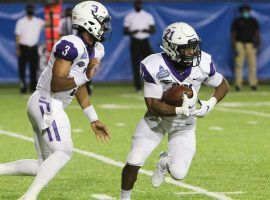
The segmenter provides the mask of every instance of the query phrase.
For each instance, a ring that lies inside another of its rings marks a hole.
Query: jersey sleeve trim
[[[155,81],[148,71],[146,67],[142,62],[141,65],[141,72],[142,76],[146,82],[157,84],[156,83]]]
[[[210,66],[210,70],[209,77],[213,76],[214,74],[215,76],[216,70],[215,66],[213,62],[213,61],[211,61]]]

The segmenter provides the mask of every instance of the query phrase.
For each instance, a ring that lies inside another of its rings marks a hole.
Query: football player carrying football
[[[165,52],[150,55],[141,62],[141,69],[144,79],[144,94],[145,100],[148,110],[143,118],[138,124],[133,137],[131,150],[127,157],[127,162],[122,171],[121,194],[120,200],[126,200],[130,199],[132,189],[137,178],[138,171],[151,153],[161,141],[165,134],[168,133],[168,152],[162,152],[159,160],[157,164],[157,168],[152,177],[152,186],[159,187],[164,181],[165,175],[168,171],[174,179],[181,180],[186,176],[195,152],[196,146],[195,132],[196,124],[196,117],[204,117],[213,109],[216,103],[223,99],[229,90],[229,86],[226,80],[220,73],[216,72],[215,66],[212,57],[208,53],[201,51],[201,42],[197,34],[193,28],[187,24],[182,22],[170,24],[164,31],[162,38],[162,48]],[[193,91],[193,98],[188,98],[184,93],[182,107],[177,107],[173,106],[161,101],[164,92],[170,88],[179,85],[185,85],[190,87]],[[210,87],[214,88],[214,94],[208,101],[200,101],[201,107],[196,110],[197,95],[202,83]]]
[[[83,111],[88,119],[95,134],[98,139],[105,140],[109,139],[109,134],[105,125],[99,121],[93,106],[90,102],[85,85],[93,76],[95,68],[104,54],[103,44],[99,43],[105,40],[105,36],[110,30],[111,19],[106,8],[100,3],[93,1],[85,1],[76,5],[72,11],[72,27],[78,31],[78,35],[70,35],[62,37],[53,47],[48,64],[40,78],[36,90],[29,99],[27,107],[28,116],[33,128],[35,145],[38,156],[38,160],[30,159],[20,160],[10,163],[0,164],[0,175],[29,175],[36,176],[32,184],[24,195],[19,199],[26,200],[35,200],[40,192],[49,181],[53,179],[58,172],[68,163],[71,158],[73,149],[73,143],[71,137],[71,129],[69,120],[64,110],[71,102],[74,96],[75,96]]]

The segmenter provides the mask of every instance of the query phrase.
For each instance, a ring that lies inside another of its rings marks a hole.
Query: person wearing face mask
[[[134,0],[134,11],[130,12],[129,14],[125,16],[124,21],[124,27],[123,31],[124,35],[130,35],[130,51],[132,64],[133,74],[134,85],[137,92],[142,90],[142,81],[140,75],[140,62],[149,55],[153,53],[149,40],[150,35],[155,33],[155,22],[153,16],[147,12],[142,9],[143,1],[141,0]]]
[[[248,66],[248,73],[249,71],[248,78],[249,84],[252,90],[255,91],[257,90],[258,80],[257,82],[256,67],[257,69],[256,62],[256,52],[260,45],[260,36],[259,23],[255,18],[251,16],[251,9],[249,5],[241,5],[239,9],[240,16],[235,19],[232,24],[231,29],[232,44],[235,51],[235,83],[236,91],[240,91],[242,88],[243,77],[242,73],[245,60],[247,60]]]
[[[26,6],[26,15],[17,21],[15,28],[16,42],[16,52],[18,59],[18,65],[20,84],[20,92],[24,94],[27,92],[26,77],[25,73],[27,62],[30,66],[30,92],[35,91],[37,82],[37,72],[39,60],[37,44],[39,40],[40,34],[45,24],[44,20],[34,16],[34,10],[35,10],[34,6],[30,4]]]

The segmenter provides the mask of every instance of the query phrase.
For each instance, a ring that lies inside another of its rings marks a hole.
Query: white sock
[[[130,200],[131,192],[131,190],[127,191],[123,190],[121,190],[121,193],[120,200]]]
[[[30,159],[26,159],[24,160],[20,160],[13,162],[0,164],[0,175],[27,175],[34,176],[36,175],[38,170],[39,164],[37,160]]]
[[[41,190],[48,184],[50,180],[52,180],[55,176],[68,162],[71,158],[71,154],[66,153],[61,151],[56,151],[47,158],[40,166],[36,177],[26,193],[24,194],[22,199],[25,200],[31,199],[36,199]]]

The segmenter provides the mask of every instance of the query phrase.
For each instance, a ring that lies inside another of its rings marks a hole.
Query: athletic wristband
[[[211,97],[208,101],[209,105],[213,108],[217,103],[217,99],[215,97]]]
[[[183,113],[183,108],[181,107],[176,107],[175,110],[176,115],[179,116],[177,115],[182,115]]]
[[[93,106],[94,105],[92,105],[88,107],[83,110],[84,113],[91,123],[92,122],[97,121],[98,119],[97,113],[96,112]]]
[[[87,78],[86,73],[85,74],[84,72],[82,77],[81,74],[76,76],[74,76],[74,81],[77,86],[80,86],[89,81],[90,79]]]

